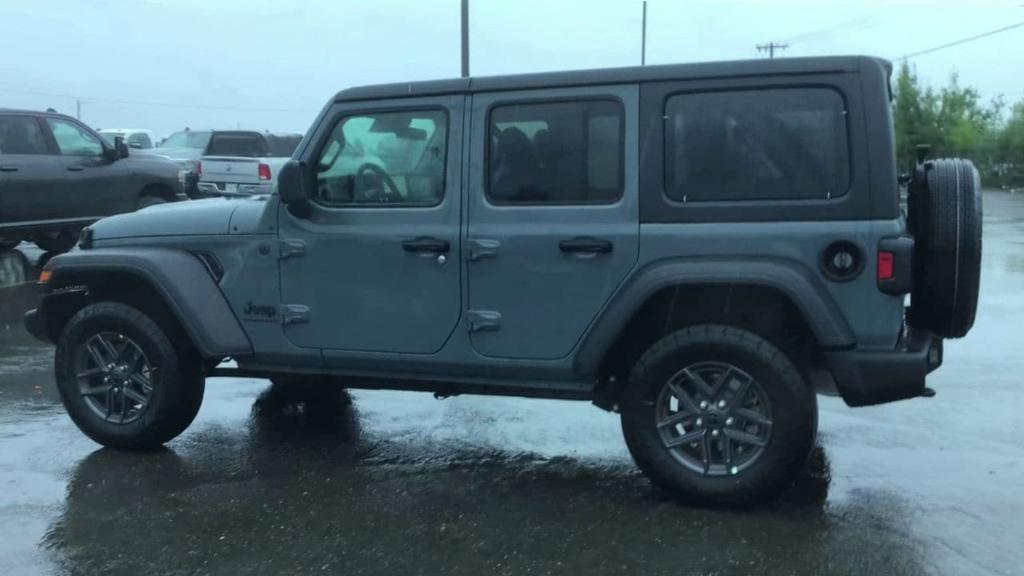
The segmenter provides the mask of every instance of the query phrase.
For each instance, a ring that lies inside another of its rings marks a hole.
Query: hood
[[[105,218],[91,225],[94,241],[116,238],[228,234],[232,214],[244,200],[232,200],[220,198],[207,199],[155,205],[138,211]]]

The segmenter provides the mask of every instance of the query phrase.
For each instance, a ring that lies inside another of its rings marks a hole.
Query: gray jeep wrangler
[[[326,385],[589,400],[619,414],[629,451],[651,480],[686,502],[738,506],[770,498],[796,477],[816,439],[816,393],[837,394],[853,407],[931,395],[925,376],[942,363],[942,339],[966,335],[975,317],[981,253],[980,182],[970,161],[919,159],[905,178],[909,195],[902,205],[890,107],[889,63],[865,56],[676,65],[420,82],[347,89],[329,100],[280,176],[276,195],[234,200],[214,199],[170,205],[104,219],[82,232],[79,250],[52,259],[41,274],[47,295],[25,320],[32,334],[56,344],[56,379],[66,410],[83,432],[103,445],[125,449],[153,448],[181,434],[197,414],[207,377],[241,375]]]

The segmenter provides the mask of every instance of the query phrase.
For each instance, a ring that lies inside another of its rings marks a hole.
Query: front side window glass
[[[444,194],[447,121],[446,112],[439,110],[364,113],[343,118],[334,128],[319,158],[317,165],[318,198],[322,203],[332,205],[437,205]]]
[[[101,156],[103,152],[103,147],[99,138],[88,132],[83,128],[71,122],[54,118],[46,118],[49,124],[61,154],[65,156]]]

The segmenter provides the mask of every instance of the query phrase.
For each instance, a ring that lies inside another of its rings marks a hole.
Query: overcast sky
[[[161,136],[183,127],[244,128],[304,131],[326,99],[339,90],[352,85],[457,76],[459,72],[459,0],[0,0],[0,107],[48,108],[75,114],[75,95],[82,99],[82,119],[94,127],[148,127]],[[755,44],[776,41],[790,44],[783,56],[858,53],[894,58],[1024,20],[1024,0],[981,2],[757,2],[649,0],[648,64],[758,58]],[[471,0],[471,65],[473,76],[639,64],[640,55],[641,0]],[[944,83],[953,71],[988,98],[1001,93],[1011,102],[1024,98],[1024,27],[913,59],[922,78],[935,85]]]

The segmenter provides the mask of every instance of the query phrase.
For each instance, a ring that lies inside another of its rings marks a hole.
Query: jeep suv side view
[[[816,440],[816,393],[838,394],[852,407],[930,395],[925,376],[941,364],[943,338],[964,336],[974,323],[981,252],[979,175],[969,161],[919,158],[910,176],[908,214],[902,212],[893,137],[887,62],[866,56],[659,66],[409,83],[344,89],[329,102],[280,174],[277,195],[172,205],[102,220],[83,233],[82,250],[52,259],[41,274],[48,295],[25,319],[32,334],[56,343],[56,377],[64,405],[79,429],[101,444],[122,449],[152,448],[176,437],[195,418],[208,376],[246,375],[359,387],[580,399],[619,413],[628,449],[651,480],[687,502],[738,506],[770,498],[793,480]]]

